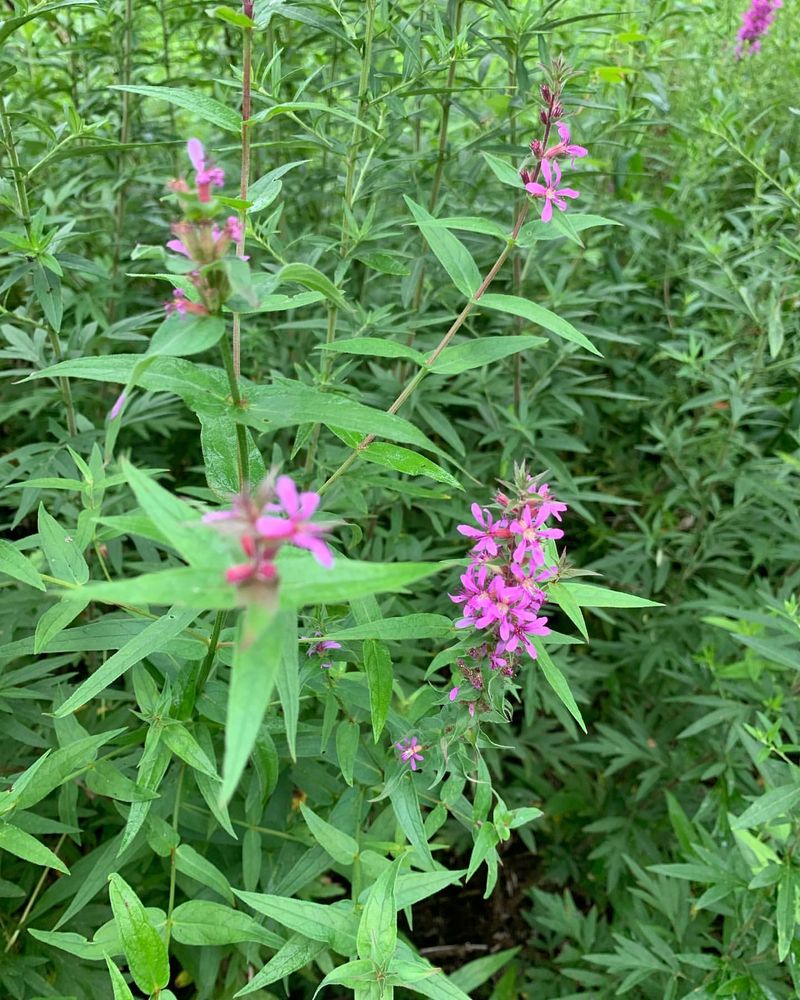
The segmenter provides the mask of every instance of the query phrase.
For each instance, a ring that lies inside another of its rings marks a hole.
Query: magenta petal
[[[320,504],[321,498],[316,492],[302,492],[299,497],[299,510],[298,515],[301,520],[306,520],[312,516]]]
[[[275,491],[286,513],[291,517],[295,517],[299,509],[299,498],[297,489],[294,482],[289,476],[284,475],[277,478]]]
[[[537,182],[531,182],[525,185],[526,190],[531,194],[535,196],[542,197],[546,194],[546,188],[541,184]]]
[[[579,197],[579,193],[576,189],[569,188],[558,189],[557,193],[558,197],[563,198],[569,198],[573,199]]]
[[[291,541],[299,547],[307,549],[322,566],[329,569],[333,564],[333,554],[326,544],[316,537],[310,534],[304,533],[297,533]]]
[[[292,522],[280,518],[264,517],[259,517],[256,522],[256,530],[261,537],[274,539],[291,537],[294,534],[295,528]]]
[[[225,575],[228,582],[234,584],[242,582],[252,577],[255,571],[255,567],[250,563],[246,563],[233,566],[226,571]]]
[[[187,143],[187,152],[194,168],[197,172],[204,170],[205,160],[205,155],[202,143],[197,138],[190,138]]]
[[[546,199],[543,206],[541,216],[541,221],[546,223],[551,220],[553,211],[552,207],[552,203],[550,199]]]
[[[562,122],[558,122],[556,126],[558,133],[563,143],[569,143],[570,139],[570,132],[569,128],[566,124]]]
[[[190,258],[190,254],[184,243],[179,240],[175,239],[167,242],[166,247],[176,253],[178,253]]]

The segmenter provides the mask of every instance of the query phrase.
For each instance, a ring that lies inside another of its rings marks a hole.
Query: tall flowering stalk
[[[748,9],[744,12],[741,26],[737,34],[738,40],[735,49],[735,56],[739,60],[744,53],[753,54],[759,52],[761,48],[761,40],[766,34],[773,23],[778,9],[783,5],[782,0],[752,0]]]
[[[219,224],[220,207],[214,197],[214,190],[224,185],[224,170],[209,161],[201,142],[194,137],[187,141],[187,153],[195,174],[193,191],[182,177],[170,182],[169,188],[176,196],[184,217],[171,225],[173,238],[165,245],[175,256],[169,261],[173,272],[187,274],[195,292],[190,299],[182,288],[176,288],[166,310],[184,315],[220,315],[234,288],[240,292],[250,288],[248,259],[244,254],[244,226],[238,216],[228,216],[223,224]],[[224,336],[220,342],[232,400],[235,408],[242,405],[238,382],[238,369],[229,343]],[[249,475],[249,457],[247,431],[238,422],[236,428],[239,480],[242,490],[246,488]],[[234,340],[238,345],[238,324],[234,320]]]
[[[559,61],[554,65],[552,86],[542,85],[540,91],[543,102],[539,117],[543,128],[542,138],[531,141],[530,148],[534,163],[520,171],[521,182],[534,200],[541,198],[543,202],[541,216],[543,221],[548,222],[552,217],[553,203],[562,211],[567,207],[564,198],[578,198],[578,192],[570,188],[558,189],[562,171],[556,160],[563,159],[571,160],[587,155],[587,149],[572,143],[569,129],[561,119],[565,114],[561,101],[561,94],[568,72],[564,64]],[[531,198],[522,204],[504,249],[433,351],[389,407],[387,412],[396,414],[430,371],[433,365],[451,341],[497,276],[515,244],[529,211]],[[375,439],[375,435],[369,434],[362,439],[344,461],[320,487],[320,493],[324,492],[351,467],[361,454]],[[551,146],[550,140],[553,129],[559,133],[559,142]],[[544,175],[545,185],[539,183],[540,174]]]
[[[457,661],[463,679],[474,691],[482,692],[488,678],[494,673],[511,679],[515,676],[525,655],[533,659],[537,657],[535,638],[549,635],[548,618],[540,612],[548,599],[544,587],[558,575],[558,563],[548,554],[549,542],[563,538],[563,530],[551,524],[552,519],[559,521],[567,506],[552,495],[548,485],[527,474],[522,467],[507,492],[498,492],[494,499],[495,512],[476,503],[471,507],[474,523],[458,525],[458,532],[473,541],[470,564],[460,579],[461,587],[450,599],[462,607],[462,615],[455,627],[475,634],[469,650],[471,665],[461,658]],[[470,714],[474,714],[476,705],[484,707],[479,693],[477,698],[468,699]],[[450,701],[458,699],[459,687],[455,686],[450,693]]]

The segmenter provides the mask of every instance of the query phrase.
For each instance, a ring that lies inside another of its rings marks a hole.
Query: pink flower
[[[537,488],[535,484],[530,485],[528,492],[533,495],[535,503],[539,510],[544,512],[542,520],[546,520],[551,516],[555,517],[558,521],[562,521],[561,513],[568,509],[566,504],[558,501],[549,493],[549,485],[545,483]]]
[[[448,697],[451,702],[454,702],[458,696],[459,692],[459,686],[454,686],[450,691]]]
[[[224,183],[224,172],[221,168],[215,167],[210,168],[206,167],[205,152],[202,144],[197,138],[190,138],[187,143],[187,151],[196,173],[195,181],[199,200],[204,203],[209,202],[211,197],[210,191],[211,187],[222,187]]]
[[[571,143],[570,129],[564,122],[558,122],[556,125],[561,141],[557,144],[549,148],[544,154],[544,159],[554,159],[561,156],[570,157],[573,167],[575,158],[583,157],[588,155],[588,149]]]
[[[186,294],[184,290],[180,288],[176,288],[173,292],[173,301],[165,303],[164,309],[168,314],[175,312],[181,315],[185,315],[189,313],[200,315],[208,315],[208,310],[204,305],[190,301],[186,298]]]
[[[231,240],[237,243],[242,239],[243,231],[242,225],[239,219],[235,216],[229,216],[226,221],[226,226],[227,232]]]
[[[416,737],[412,737],[410,740],[406,739],[398,742],[395,745],[403,762],[410,764],[412,771],[417,771],[417,762],[424,760],[424,756],[420,752],[421,746]]]
[[[540,197],[544,199],[541,215],[541,220],[546,223],[552,219],[553,203],[563,212],[568,208],[564,198],[574,199],[579,197],[579,192],[571,188],[557,188],[561,180],[561,170],[557,162],[553,161],[552,164],[546,159],[541,162],[541,170],[546,182],[546,186],[534,181],[525,185],[526,190],[535,197]]]
[[[234,565],[226,571],[225,576],[228,582],[234,584],[240,584],[252,581],[269,582],[274,581],[277,575],[277,568],[273,561],[275,549],[260,549],[251,535],[243,535],[239,541],[243,550],[250,560],[249,562]]]
[[[255,528],[261,538],[276,543],[287,541],[299,547],[307,549],[322,566],[329,567],[333,564],[333,555],[320,536],[326,533],[328,526],[323,524],[315,524],[309,521],[321,501],[319,495],[312,492],[299,493],[292,479],[287,476],[279,476],[274,489],[281,504],[268,507],[285,514],[287,519],[276,517],[262,516],[257,519]]]
[[[498,552],[496,537],[508,526],[504,520],[494,523],[491,513],[480,507],[476,502],[471,505],[471,511],[480,528],[465,524],[457,526],[458,533],[477,540],[473,547],[472,551],[476,553],[484,553],[489,556],[495,557]]]
[[[342,648],[341,644],[332,640],[321,640],[311,645],[307,652],[307,656],[315,655],[322,657],[328,651]],[[321,669],[330,669],[334,665],[330,662],[323,662],[319,665]]]

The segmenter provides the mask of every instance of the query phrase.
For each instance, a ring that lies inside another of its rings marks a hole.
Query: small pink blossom
[[[541,161],[541,170],[545,180],[545,185],[535,182],[530,182],[525,185],[526,190],[535,197],[540,197],[544,199],[541,215],[541,220],[546,223],[552,219],[553,203],[563,212],[567,207],[565,198],[575,199],[579,197],[579,192],[571,188],[557,188],[561,181],[561,169],[556,161],[550,163],[547,159]]]
[[[182,316],[190,313],[198,315],[208,315],[208,309],[202,304],[193,302],[187,298],[184,290],[180,288],[176,288],[173,292],[173,301],[165,303],[164,309],[168,313],[177,313]]]
[[[421,747],[416,737],[399,741],[395,745],[403,762],[409,764],[412,771],[417,771],[417,762],[424,760],[424,756],[420,753]]]
[[[203,203],[209,202],[211,197],[211,187],[222,187],[224,183],[224,171],[217,167],[207,168],[204,148],[201,142],[195,138],[190,138],[187,143],[187,151],[196,173],[195,181],[199,200]]]
[[[504,520],[494,523],[491,513],[482,508],[476,503],[472,503],[471,510],[473,516],[480,527],[476,528],[470,525],[464,524],[457,526],[458,533],[476,540],[472,551],[476,553],[484,553],[489,556],[496,556],[498,551],[497,537],[507,526]]]
[[[561,141],[548,149],[543,155],[545,159],[554,159],[562,156],[571,158],[571,163],[574,167],[574,159],[588,156],[588,150],[581,146],[571,143],[570,129],[564,122],[557,122],[556,126]]]
[[[280,476],[276,482],[275,489],[280,505],[269,505],[286,515],[286,519],[277,517],[262,516],[256,521],[255,528],[261,538],[274,542],[288,541],[296,546],[307,549],[322,566],[329,567],[333,564],[333,554],[321,538],[329,529],[326,525],[313,523],[308,520],[316,510],[320,502],[319,494],[311,492],[299,493],[293,481],[287,476]]]
[[[448,695],[449,701],[453,702],[457,699],[459,692],[459,686],[454,686],[450,691]]]

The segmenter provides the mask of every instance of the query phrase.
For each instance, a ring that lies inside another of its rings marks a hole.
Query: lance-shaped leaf
[[[138,987],[148,995],[164,988],[168,983],[170,974],[167,950],[161,937],[134,891],[118,874],[114,873],[109,878],[109,894],[114,917],[131,974]]]
[[[360,920],[357,935],[357,952],[360,958],[369,959],[378,967],[385,968],[394,955],[397,939],[396,906],[395,887],[400,866],[405,859],[399,858],[383,871],[370,890]]]

